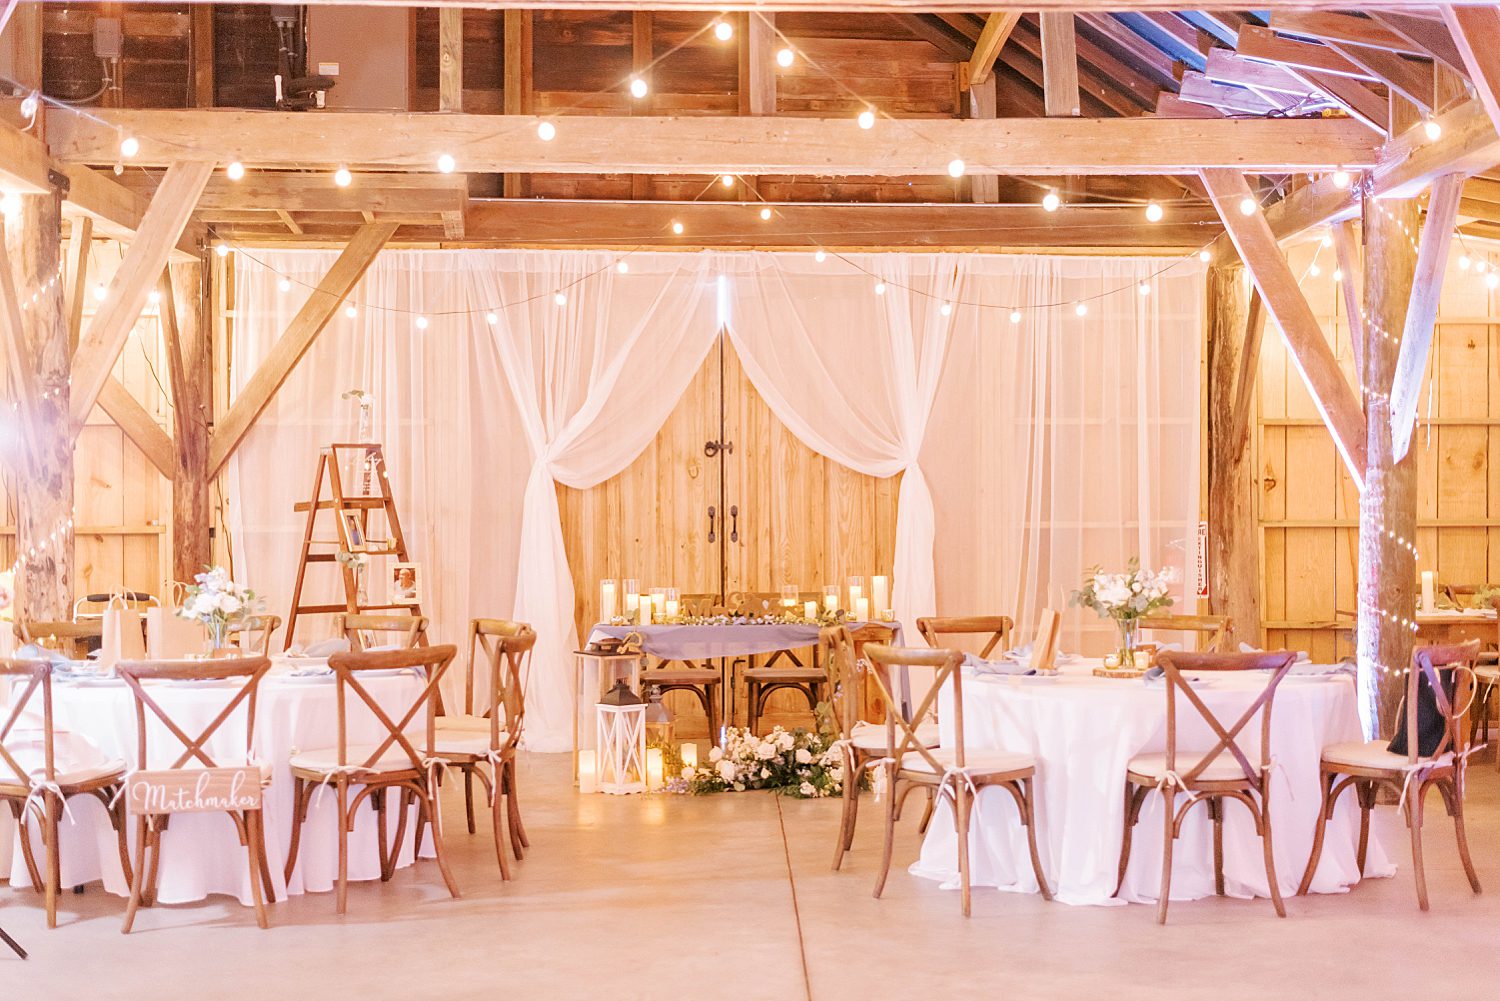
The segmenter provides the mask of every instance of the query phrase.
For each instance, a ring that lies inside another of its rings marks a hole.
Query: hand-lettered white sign
[[[127,810],[134,815],[163,814],[185,812],[235,811],[259,809],[261,803],[262,791],[260,769],[253,767],[225,767],[193,770],[186,769],[132,772],[126,779]]]

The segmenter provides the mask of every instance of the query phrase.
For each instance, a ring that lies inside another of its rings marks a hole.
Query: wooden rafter
[[[1408,453],[1415,427],[1415,421],[1445,274],[1447,269],[1449,250],[1464,179],[1462,175],[1447,175],[1434,182],[1421,235],[1415,273],[1390,394],[1390,419],[1394,460],[1398,462]]]
[[[598,10],[602,5],[614,10],[713,11],[749,11],[764,10],[810,12],[884,12],[911,9],[912,0],[721,0],[611,0],[607,5],[597,0],[557,0],[547,4],[547,8],[569,10]],[[1079,0],[994,0],[980,5],[970,0],[921,0],[921,9],[948,12],[969,12],[977,6],[992,10],[1075,10]],[[1257,9],[1284,10],[1349,10],[1349,0],[1263,0],[1253,6]],[[492,9],[525,9],[535,7],[537,0],[426,0],[425,7],[480,7]],[[1110,0],[1107,6],[1112,10],[1157,12],[1182,9],[1181,0]],[[365,6],[410,7],[410,0],[364,0]],[[311,4],[347,4],[349,0],[310,0]],[[1482,0],[1461,0],[1467,6],[1481,5]],[[270,4],[275,0],[251,0],[258,4]],[[173,2],[169,0],[150,0],[154,2]]]
[[[1356,483],[1363,484],[1367,445],[1362,404],[1346,379],[1314,313],[1309,306],[1244,176],[1234,171],[1205,170],[1200,173],[1228,233],[1245,264],[1270,316],[1276,320],[1288,349],[1319,412]]]
[[[1363,261],[1358,242],[1357,223],[1353,220],[1344,220],[1333,225],[1332,230],[1337,265],[1342,274],[1342,280],[1339,284],[1349,328],[1356,373],[1364,373],[1365,323],[1362,292],[1363,278]]]
[[[504,13],[503,26],[503,109],[505,114],[524,114],[531,112],[533,60],[532,49],[533,25],[531,11],[509,10]],[[512,172],[503,176],[503,192],[508,197],[519,197],[525,193],[527,180],[523,174]]]
[[[1421,47],[1413,45],[1408,39],[1372,19],[1344,13],[1307,10],[1298,11],[1277,10],[1272,13],[1269,26],[1274,30],[1317,39],[1331,46],[1351,45],[1417,55],[1427,55]]]
[[[118,380],[112,376],[107,379],[98,396],[97,403],[126,436],[164,476],[170,479],[175,473],[175,452],[173,442],[151,414]]]
[[[112,163],[121,129],[141,137],[137,163],[149,166],[169,162],[185,148],[213,148],[220,157],[263,167],[313,165],[429,170],[431,149],[462,149],[463,169],[479,172],[523,171],[591,174],[607,163],[612,172],[634,174],[806,174],[860,176],[943,175],[954,156],[964,159],[970,171],[1022,174],[1181,174],[1186,164],[1262,173],[1373,166],[1377,159],[1377,139],[1358,123],[1332,119],[1190,121],[1152,118],[1057,120],[1039,119],[925,120],[919,134],[896,128],[861,129],[853,118],[733,117],[592,117],[576,128],[563,120],[550,143],[536,135],[541,117],[367,112],[318,115],[273,112],[99,110],[89,118],[65,116],[51,132],[53,151],[69,162]]]
[[[1429,55],[1461,73],[1465,71],[1463,59],[1450,34],[1443,22],[1393,11],[1372,11],[1369,16],[1378,23],[1412,43],[1419,51]]]
[[[1233,453],[1247,448],[1251,426],[1255,384],[1259,366],[1260,353],[1266,322],[1266,311],[1259,290],[1252,287],[1247,315],[1245,336],[1236,377],[1231,424],[1234,436],[1225,446]]]
[[[39,399],[36,377],[36,369],[26,334],[15,283],[15,275],[7,246],[4,217],[0,215],[0,337],[4,343],[4,355],[17,413],[20,419],[27,455],[32,454],[33,444],[36,440],[34,430],[34,412]]]
[[[968,63],[968,78],[971,85],[983,83],[990,78],[997,57],[1021,18],[1021,13],[1016,11],[990,13]]]
[[[1039,17],[1044,85],[1044,108],[1048,117],[1077,116],[1081,113],[1079,89],[1079,71],[1073,14],[1064,12],[1042,12]]]
[[[214,476],[237,447],[348,294],[362,277],[396,229],[395,223],[377,222],[366,224],[358,231],[298,312],[217,426],[209,451],[208,476]]]
[[[214,166],[211,162],[187,161],[175,163],[169,168],[146,211],[139,228],[111,282],[106,300],[81,338],[73,359],[70,412],[75,428],[81,427],[103,388],[125,342],[147,300],[152,285],[162,271],[189,218]]]
[[[1498,132],[1500,132],[1500,10],[1493,7],[1473,8],[1449,6],[1443,8],[1444,19],[1450,30],[1467,72],[1471,84]]]
[[[68,282],[65,286],[65,309],[68,320],[70,353],[76,350],[82,329],[83,309],[87,285],[93,226],[91,218],[85,217],[75,222],[70,233]]]

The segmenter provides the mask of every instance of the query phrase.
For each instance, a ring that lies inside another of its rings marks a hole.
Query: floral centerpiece
[[[1140,619],[1159,609],[1173,605],[1169,592],[1174,575],[1170,569],[1155,572],[1141,569],[1139,558],[1134,556],[1128,563],[1124,573],[1106,573],[1097,565],[1087,571],[1083,587],[1070,595],[1070,605],[1088,607],[1103,617],[1113,619],[1119,630],[1121,646],[1119,652],[1121,666],[1130,666],[1137,644]]]
[[[254,592],[233,582],[224,567],[212,567],[195,576],[195,583],[184,588],[182,603],[177,611],[177,616],[202,624],[207,631],[212,653],[226,648],[228,631],[258,610],[258,599]]]
[[[800,729],[791,732],[778,725],[767,735],[757,736],[747,728],[728,728],[722,747],[711,749],[708,764],[683,767],[679,776],[669,784],[668,791],[698,794],[726,791],[769,789],[800,798],[821,798],[842,795],[843,765],[841,751],[828,736]]]

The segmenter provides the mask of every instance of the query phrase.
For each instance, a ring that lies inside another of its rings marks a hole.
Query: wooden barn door
[[[598,615],[599,579],[637,577],[645,588],[669,583],[683,591],[726,595],[739,591],[774,591],[789,582],[808,592],[851,575],[890,574],[894,541],[896,479],[878,479],[855,473],[810,450],[779,422],[748,380],[728,338],[721,336],[652,444],[623,473],[587,491],[558,487],[564,535],[576,591],[576,618],[581,640]],[[767,723],[809,724],[805,703],[792,694],[773,698]],[[687,735],[702,735],[706,723],[689,696],[672,696],[672,707]],[[709,508],[714,511],[711,542]]]

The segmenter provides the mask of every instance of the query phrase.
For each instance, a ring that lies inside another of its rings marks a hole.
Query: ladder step
[[[388,506],[385,498],[378,496],[355,496],[345,497],[340,500],[328,499],[317,501],[318,510],[338,509],[379,509]],[[294,512],[307,512],[312,506],[311,502],[303,501],[294,503]]]

